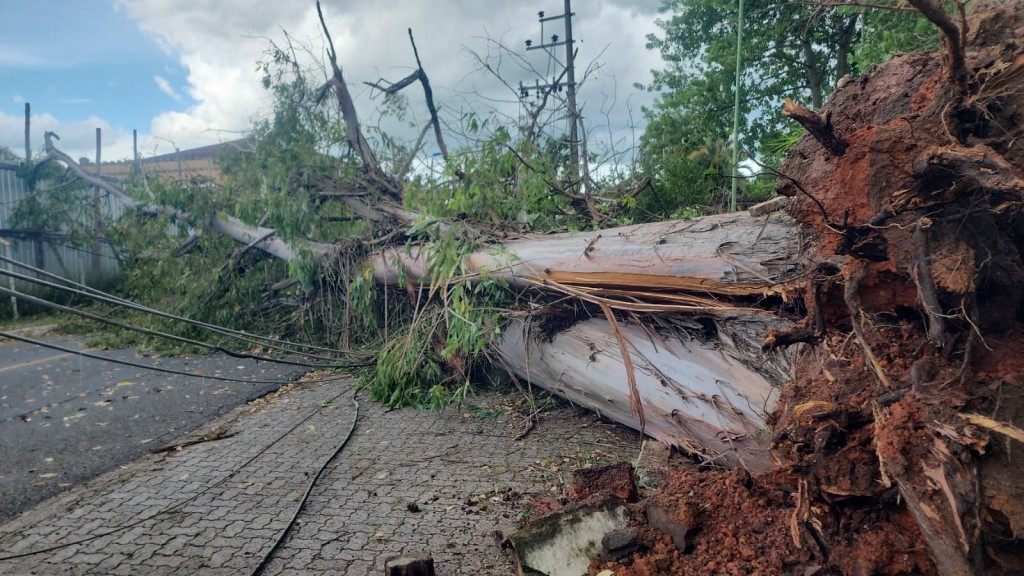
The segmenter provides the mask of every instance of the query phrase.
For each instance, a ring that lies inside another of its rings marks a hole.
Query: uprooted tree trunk
[[[841,571],[900,572],[891,556],[861,548],[856,563],[841,552],[864,504],[886,503],[885,517],[911,516],[940,574],[1017,573],[1024,569],[1024,483],[1012,471],[1024,467],[1020,449],[998,431],[998,421],[1019,423],[1024,413],[1024,381],[1021,377],[1022,323],[1024,152],[1019,143],[1024,123],[1024,53],[1019,39],[1024,26],[1024,6],[1020,2],[980,9],[970,25],[955,23],[937,1],[913,0],[947,34],[946,58],[918,54],[898,57],[838,89],[819,116],[804,115],[816,128],[794,148],[780,168],[779,192],[791,197],[788,213],[814,230],[818,238],[810,259],[839,265],[818,266],[805,283],[804,296],[811,314],[789,333],[819,332],[821,344],[800,355],[773,417],[773,456],[801,490],[793,520],[794,542]]]
[[[745,466],[756,472],[771,468],[766,418],[777,398],[777,386],[788,379],[790,359],[787,351],[762,352],[762,343],[767,331],[787,329],[792,323],[768,310],[782,308],[794,293],[808,262],[802,256],[811,244],[791,217],[778,212],[756,217],[745,214],[729,214],[693,220],[652,223],[585,233],[560,234],[510,240],[472,254],[464,261],[463,275],[498,278],[520,288],[558,293],[594,306],[598,318],[552,328],[542,312],[512,324],[497,347],[505,369],[530,383],[552,391],[711,463]],[[428,281],[428,253],[416,248],[388,248],[373,258],[375,277],[381,284]],[[651,324],[651,315],[662,319]]]

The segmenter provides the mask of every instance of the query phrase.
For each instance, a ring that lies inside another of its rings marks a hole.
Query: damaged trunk
[[[521,288],[565,295],[597,307],[600,317],[552,329],[539,313],[534,320],[516,320],[506,331],[496,350],[504,368],[524,381],[556,393],[712,464],[744,466],[755,472],[770,468],[766,419],[777,397],[777,387],[789,378],[789,351],[762,352],[762,344],[769,331],[785,331],[792,323],[775,313],[794,294],[795,283],[806,267],[805,253],[811,244],[793,218],[778,212],[756,217],[745,213],[639,225],[587,233],[564,234],[511,240],[467,257],[462,270],[466,275],[499,278]],[[429,253],[415,247],[388,249],[374,258],[375,278],[383,284],[428,282]],[[658,325],[640,320],[639,314],[661,317]]]

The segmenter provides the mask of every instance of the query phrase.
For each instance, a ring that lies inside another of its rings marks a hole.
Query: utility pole
[[[570,168],[574,179],[579,181],[579,118],[576,100],[576,86],[574,68],[574,55],[572,25],[572,18],[574,14],[571,9],[571,0],[564,0],[564,14],[546,17],[543,11],[538,13],[539,21],[542,25],[546,22],[564,19],[565,34],[564,40],[560,41],[558,35],[551,35],[551,43],[544,43],[534,46],[531,40],[526,41],[527,50],[547,49],[564,45],[566,56],[566,78],[567,110],[566,117],[569,140]],[[537,92],[549,90],[560,91],[563,86],[557,83],[551,84],[542,84],[536,82],[534,88]],[[524,97],[528,94],[529,90],[520,81],[520,94]]]
[[[572,27],[572,16],[570,0],[564,0],[565,36],[567,78],[568,82],[567,93],[567,111],[570,140],[570,159],[573,178],[579,179],[578,117],[576,102],[576,87],[574,71],[574,61]]]
[[[100,214],[101,208],[101,199],[99,187],[93,187],[93,194],[94,224],[94,233],[96,241],[93,246],[92,263],[94,282],[97,282],[100,277],[101,262],[100,257],[100,251],[102,244],[98,241],[102,232],[102,222]],[[101,177],[101,146],[102,141],[101,132],[101,128],[96,127],[96,176]]]

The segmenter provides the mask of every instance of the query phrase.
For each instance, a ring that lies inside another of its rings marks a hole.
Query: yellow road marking
[[[71,356],[75,356],[78,354],[66,353],[63,353],[55,355],[10,365],[6,367],[0,368],[0,372],[4,372],[16,369],[29,367],[34,365],[48,362]],[[93,349],[87,349],[83,351],[88,351]]]

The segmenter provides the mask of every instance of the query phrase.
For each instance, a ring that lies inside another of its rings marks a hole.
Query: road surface
[[[132,350],[112,350],[92,351],[105,356],[189,372],[197,376],[172,375],[101,361],[20,342],[0,341],[0,521],[10,518],[42,500],[165,445],[233,407],[278,389],[282,384],[248,384],[212,380],[202,375],[215,375],[258,380],[293,380],[305,372],[302,368],[228,357],[223,355],[168,357],[143,356]],[[87,350],[87,338],[80,336],[47,336],[42,340],[77,350]]]

